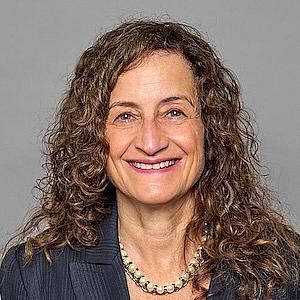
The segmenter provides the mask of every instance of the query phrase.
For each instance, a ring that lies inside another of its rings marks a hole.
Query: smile
[[[136,162],[132,162],[132,164],[135,168],[145,170],[150,170],[152,169],[157,170],[169,167],[175,164],[175,160],[168,160],[170,161],[166,161],[154,164],[148,164]]]

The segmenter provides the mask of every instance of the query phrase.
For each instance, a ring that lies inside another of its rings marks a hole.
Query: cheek
[[[167,135],[179,146],[186,152],[189,154],[193,153],[197,154],[202,155],[204,151],[204,127],[201,122],[200,125],[198,121],[194,123],[190,123],[184,126],[179,126],[176,128],[172,128],[172,130],[167,130]]]
[[[112,128],[111,129],[107,129],[106,134],[106,139],[109,145],[109,159],[114,160],[115,160],[121,157],[131,144],[132,136],[125,130],[116,130]]]
[[[109,173],[112,171],[114,163],[114,161],[118,155],[119,152],[122,147],[120,143],[118,141],[118,135],[113,132],[113,130],[109,130],[109,128],[106,132],[106,139],[109,145],[109,150],[107,163],[106,168],[107,172]]]
[[[202,126],[198,127],[196,127],[194,133],[193,131],[193,136],[191,138],[192,142],[193,140],[194,147],[198,149],[201,154],[204,154],[204,127]]]

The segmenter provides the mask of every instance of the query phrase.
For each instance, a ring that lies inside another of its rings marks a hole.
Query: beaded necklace
[[[202,254],[202,246],[198,246],[197,249],[189,263],[185,271],[172,283],[161,285],[156,284],[151,282],[147,280],[143,273],[129,258],[121,242],[120,241],[120,246],[122,259],[125,271],[134,282],[145,292],[158,295],[170,294],[179,290],[185,286],[195,275],[204,261]]]

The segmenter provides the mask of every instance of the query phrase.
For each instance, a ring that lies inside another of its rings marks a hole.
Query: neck
[[[123,245],[131,259],[139,266],[142,264],[146,269],[155,269],[159,268],[165,271],[169,270],[176,273],[179,269],[182,270],[186,267],[185,262],[188,262],[190,258],[193,254],[197,246],[196,244],[189,242],[188,246],[184,244],[186,228],[193,215],[194,203],[192,197],[186,197],[177,201],[156,205],[146,204],[129,199],[117,193],[119,220],[119,233]],[[188,247],[184,251],[184,246]],[[173,266],[178,266],[177,270]]]

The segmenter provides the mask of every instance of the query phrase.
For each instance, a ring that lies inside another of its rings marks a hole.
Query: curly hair
[[[205,130],[205,166],[201,176],[194,189],[195,203],[195,212],[186,232],[186,241],[192,239],[202,243],[207,256],[199,275],[193,279],[193,287],[199,291],[203,291],[200,280],[212,274],[217,265],[221,265],[235,275],[238,285],[237,295],[242,298],[258,297],[262,293],[266,296],[270,295],[270,291],[278,286],[299,281],[299,272],[296,266],[299,255],[299,248],[296,234],[291,227],[285,224],[282,216],[271,207],[273,196],[264,183],[258,153],[258,146],[248,111],[242,105],[239,86],[232,72],[224,66],[215,51],[204,39],[201,33],[191,26],[179,23],[148,20],[139,20],[123,23],[113,30],[102,35],[80,56],[68,89],[57,114],[56,120],[47,132],[45,141],[46,149],[46,176],[38,182],[37,187],[42,193],[40,206],[23,228],[22,237],[29,237],[26,244],[26,258],[30,260],[36,247],[42,248],[48,260],[51,261],[50,250],[68,245],[73,247],[77,245],[92,246],[100,242],[95,223],[109,214],[105,206],[106,199],[113,196],[114,188],[109,182],[105,170],[109,147],[104,134],[109,105],[110,94],[113,89],[120,74],[131,68],[143,59],[158,50],[182,55],[191,66],[197,83],[199,105]],[[34,234],[35,230],[42,224],[45,228]]]

